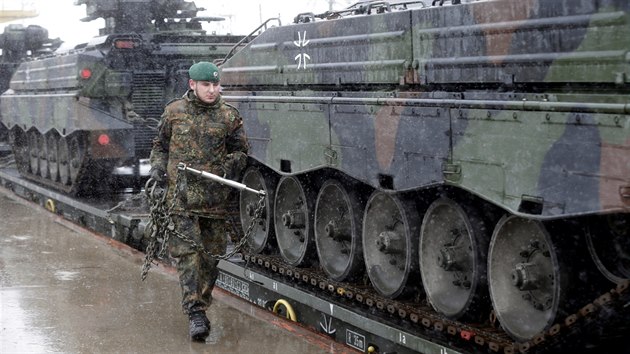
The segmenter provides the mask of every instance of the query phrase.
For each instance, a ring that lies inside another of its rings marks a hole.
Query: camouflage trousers
[[[197,251],[187,242],[173,235],[169,240],[169,253],[176,261],[176,266],[182,291],[182,310],[187,314],[198,311],[205,311],[212,302],[211,293],[218,275],[217,260],[210,257],[202,251]],[[225,220],[200,217],[192,215],[172,215],[173,220],[176,230],[188,236],[200,244],[211,253],[219,255],[225,253],[227,242]]]

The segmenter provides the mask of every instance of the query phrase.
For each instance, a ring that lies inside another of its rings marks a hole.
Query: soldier
[[[225,103],[220,93],[220,74],[216,65],[208,62],[198,62],[189,68],[189,89],[184,96],[169,103],[163,113],[150,157],[152,178],[167,189],[167,200],[173,202],[172,219],[175,230],[188,236],[213,254],[224,254],[227,242],[225,220],[229,187],[196,176],[183,173],[178,177],[177,163],[182,162],[193,168],[210,172],[228,178],[236,178],[245,166],[248,149],[248,145],[241,118],[237,109]],[[197,250],[188,242],[173,235],[169,241],[169,252],[176,262],[183,297],[182,302],[183,310],[189,317],[189,333],[193,340],[204,341],[210,331],[210,323],[205,313],[212,300],[211,293],[218,274],[217,259]]]

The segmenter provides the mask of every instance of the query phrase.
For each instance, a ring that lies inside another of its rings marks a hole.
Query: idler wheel
[[[284,260],[289,264],[295,266],[306,265],[310,263],[313,249],[313,229],[312,225],[315,200],[314,194],[309,190],[305,190],[300,182],[296,177],[291,176],[287,176],[280,179],[275,195],[274,210],[274,224],[279,251]]]
[[[244,172],[242,183],[255,190],[262,190],[266,193],[265,200],[265,205],[261,216],[254,224],[251,237],[249,241],[250,250],[255,253],[260,253],[268,247],[273,240],[274,231],[271,222],[273,213],[272,209],[273,205],[276,180],[272,178],[264,176],[258,168],[254,167],[250,167]],[[245,191],[241,191],[239,200],[240,210],[240,219],[245,233],[254,217],[260,197],[253,193]]]
[[[321,266],[331,279],[338,281],[342,281],[357,275],[363,266],[363,256],[361,244],[361,214],[362,206],[355,192],[347,190],[339,181],[329,180],[321,187],[317,200],[315,211],[315,242]]]
[[[476,318],[478,310],[484,309],[487,304],[487,285],[486,281],[487,251],[489,240],[484,224],[478,216],[471,210],[467,212],[457,203],[451,199],[441,198],[432,203],[425,214],[420,235],[420,255],[419,259],[423,285],[428,298],[435,310],[451,318],[460,318],[465,315]]]
[[[419,228],[419,217],[414,203],[397,196],[377,191],[368,199],[364,214],[362,238],[364,257],[368,275],[374,288],[382,295],[391,298],[395,298],[402,294],[405,290],[410,273],[417,268],[418,255],[417,250],[417,243]]]
[[[514,216],[506,216],[501,219],[495,229],[490,244],[488,258],[488,274],[490,293],[494,310],[504,330],[516,340],[525,341],[532,339],[535,335],[547,329],[554,322],[567,291],[568,274],[562,271],[565,267],[561,265],[553,242],[545,226],[540,221],[526,219]]]
[[[627,279],[630,279],[630,215],[626,214],[616,214],[596,217],[589,223],[586,229],[586,239],[589,252],[595,264],[601,273],[609,280],[615,283],[620,283]]]

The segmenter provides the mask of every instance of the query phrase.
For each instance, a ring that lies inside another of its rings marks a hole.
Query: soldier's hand
[[[222,167],[225,172],[225,178],[232,179],[238,179],[247,162],[247,157],[244,153],[240,152],[233,153],[227,154],[225,159],[222,165]]]
[[[162,199],[165,196],[166,190],[165,191],[166,186],[160,184],[153,176],[148,179],[145,185],[145,194],[149,199],[149,201],[154,201]],[[153,171],[151,171],[151,175],[154,175]]]
[[[166,192],[165,188],[161,187],[157,182],[150,186],[150,187],[146,192],[146,193],[150,200],[160,200],[164,197]]]
[[[156,182],[158,186],[164,187],[165,186],[167,181],[167,177],[166,173],[162,170],[158,168],[152,168],[150,171],[150,178],[151,178]]]
[[[165,193],[166,192],[164,188],[157,185],[153,192],[153,194],[154,198],[158,199],[162,199],[164,197]]]

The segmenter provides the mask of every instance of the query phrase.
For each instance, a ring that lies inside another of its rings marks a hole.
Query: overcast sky
[[[248,34],[260,24],[260,19],[265,20],[271,17],[280,17],[283,24],[289,24],[298,13],[309,12],[320,13],[328,10],[330,0],[282,0],[278,1],[264,0],[195,0],[195,4],[208,10],[198,14],[202,16],[221,16],[227,19],[221,22],[214,22],[204,27],[209,33],[214,31],[218,34],[232,33],[237,34]],[[25,25],[36,24],[46,28],[49,32],[49,37],[54,38],[58,37],[64,41],[63,47],[71,48],[77,44],[87,42],[91,38],[98,35],[98,29],[103,27],[105,22],[101,19],[85,23],[79,20],[86,16],[85,5],[75,6],[73,0],[0,0],[0,4],[7,8],[10,4],[23,3],[27,6],[31,5],[35,7],[39,13],[38,17],[12,22]],[[334,0],[333,8],[341,9],[357,1],[349,0]]]

